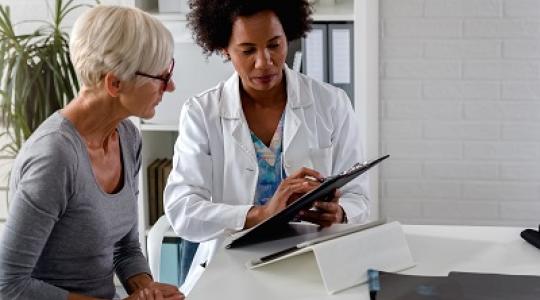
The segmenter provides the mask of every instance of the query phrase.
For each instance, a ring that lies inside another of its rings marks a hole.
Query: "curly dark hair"
[[[188,22],[188,26],[193,32],[193,37],[197,44],[201,46],[205,55],[210,55],[227,47],[232,33],[232,26],[235,19],[239,16],[250,16],[262,11],[269,10],[273,11],[276,15],[281,23],[288,41],[292,41],[301,37],[305,37],[306,33],[311,29],[312,17],[311,19],[312,8],[307,0],[189,0],[191,11],[187,16]]]

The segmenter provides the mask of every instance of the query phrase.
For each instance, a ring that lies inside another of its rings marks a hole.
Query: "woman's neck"
[[[260,91],[249,89],[245,89],[242,83],[240,85],[240,92],[241,98],[243,103],[248,103],[252,105],[257,107],[264,108],[283,107],[286,102],[287,98],[287,94],[285,80],[282,80],[280,83],[270,90],[266,91]]]
[[[114,135],[117,127],[120,122],[128,116],[124,113],[120,113],[114,102],[116,101],[106,94],[93,91],[83,87],[79,95],[64,108],[61,112],[62,115],[72,122],[75,127],[84,140],[89,148],[106,148],[110,138]]]

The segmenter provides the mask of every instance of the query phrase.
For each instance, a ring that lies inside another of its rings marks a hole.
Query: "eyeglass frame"
[[[160,75],[153,75],[138,71],[135,72],[135,75],[141,76],[162,81],[164,84],[162,88],[162,92],[164,92],[169,84],[172,77],[173,72],[175,64],[175,62],[174,58],[173,58],[169,67],[168,74],[164,76]]]

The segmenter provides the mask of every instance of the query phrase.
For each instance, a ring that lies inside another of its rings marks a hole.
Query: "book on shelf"
[[[147,168],[148,203],[149,213],[149,224],[152,225],[164,214],[163,203],[163,192],[167,182],[168,176],[172,169],[172,160],[168,159],[156,159],[150,163]]]
[[[157,219],[157,181],[156,174],[157,166],[161,163],[161,159],[156,159],[150,163],[147,167],[147,189],[148,193],[147,198],[148,203],[149,221],[150,225],[154,224]]]

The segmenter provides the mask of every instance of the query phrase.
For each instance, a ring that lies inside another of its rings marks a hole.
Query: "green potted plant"
[[[16,34],[11,18],[9,6],[0,5],[0,131],[0,136],[7,136],[9,142],[1,147],[0,151],[13,155],[17,154],[23,143],[42,122],[53,113],[64,106],[75,97],[79,90],[79,84],[69,54],[69,35],[61,29],[62,23],[66,16],[76,9],[90,6],[86,4],[77,4],[72,0],[55,0],[53,10],[53,18],[52,22],[42,21],[25,21],[40,24],[39,28],[29,34]]]

